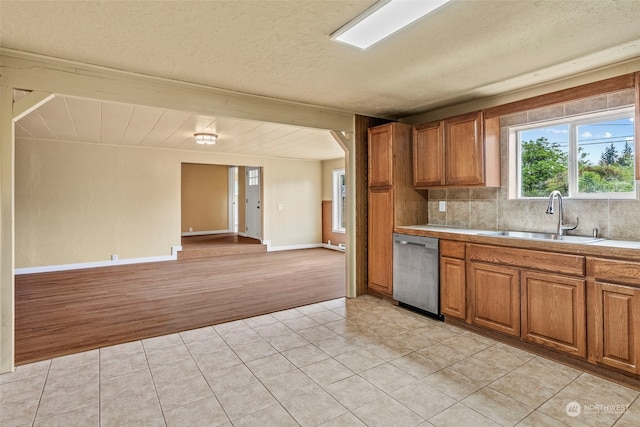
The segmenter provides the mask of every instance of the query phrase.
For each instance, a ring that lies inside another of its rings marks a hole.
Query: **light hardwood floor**
[[[16,276],[16,364],[20,365],[102,347],[206,326],[342,297],[345,293],[345,274],[344,253],[323,249],[302,250],[188,259],[175,261]]]

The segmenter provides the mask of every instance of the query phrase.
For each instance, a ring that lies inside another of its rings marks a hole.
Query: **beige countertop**
[[[500,230],[491,230],[473,229],[458,227],[431,225],[396,226],[394,232],[417,235],[482,244],[487,244],[527,249],[558,252],[594,256],[602,256],[635,260],[640,261],[640,241],[629,241],[604,238],[593,242],[585,243],[568,242],[560,240],[532,239],[492,235]]]

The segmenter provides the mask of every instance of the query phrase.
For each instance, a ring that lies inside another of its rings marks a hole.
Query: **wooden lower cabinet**
[[[591,341],[595,348],[596,361],[602,364],[636,374],[640,374],[640,288],[600,282],[595,282],[593,286],[595,299],[593,306],[595,318],[595,335],[596,339]]]
[[[471,323],[513,336],[520,336],[520,269],[474,262],[469,262],[467,275],[470,295],[470,313]]]
[[[369,189],[368,210],[368,285],[370,289],[388,296],[393,296],[393,289],[392,285],[393,281],[392,273],[393,269],[393,228],[394,224],[393,211],[393,188]]]
[[[522,310],[521,314],[522,338],[541,345],[570,354],[586,358],[586,325],[585,302],[585,280],[557,275],[524,270],[521,274],[522,285],[521,300]]]
[[[453,317],[464,320],[466,319],[466,285],[465,262],[463,259],[458,259],[445,257],[441,257],[440,262],[440,275],[441,287],[440,292],[441,306],[441,310],[444,315]]]

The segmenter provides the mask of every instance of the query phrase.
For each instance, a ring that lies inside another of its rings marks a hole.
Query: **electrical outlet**
[[[111,260],[113,261],[117,261],[118,259],[118,255],[116,254],[112,254],[111,256]]]
[[[439,211],[442,212],[446,212],[446,201],[439,201]]]

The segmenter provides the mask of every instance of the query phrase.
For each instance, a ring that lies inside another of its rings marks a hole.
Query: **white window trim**
[[[521,153],[517,135],[520,131],[554,125],[569,124],[569,145],[568,149],[569,155],[569,194],[565,198],[592,200],[628,200],[637,198],[638,181],[634,180],[634,188],[632,192],[618,193],[578,193],[577,188],[578,177],[577,156],[577,143],[574,135],[576,127],[596,121],[600,118],[614,119],[630,116],[635,117],[635,107],[631,106],[617,109],[598,112],[581,114],[577,116],[570,116],[509,127],[509,153],[514,153],[509,158],[509,198],[527,200],[545,199],[548,197],[525,197],[521,195],[522,187],[520,170],[521,164]],[[634,143],[634,157],[638,155],[636,149],[640,144]],[[639,139],[639,135],[634,135],[635,139]]]
[[[340,227],[341,222],[345,212],[341,212],[340,206],[341,206],[340,199],[341,201],[340,186],[340,176],[345,176],[345,168],[341,169],[334,169],[332,174],[333,178],[332,183],[333,192],[332,209],[332,231],[336,233],[346,233],[346,229],[344,227]]]

